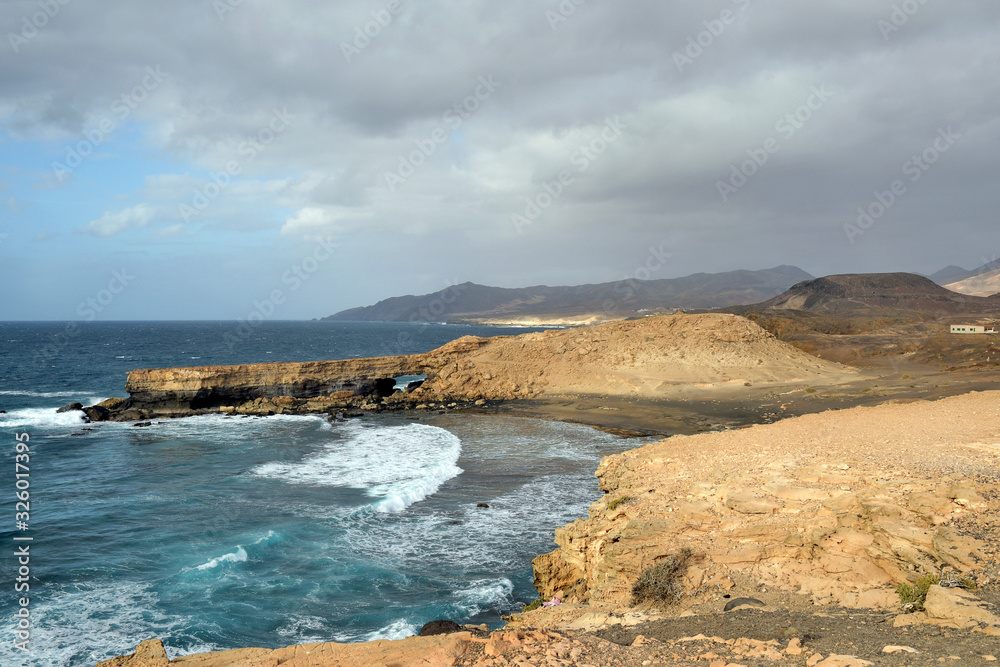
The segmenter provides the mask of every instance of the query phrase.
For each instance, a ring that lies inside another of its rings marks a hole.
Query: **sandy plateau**
[[[467,627],[451,634],[348,645],[325,643],[275,649],[249,648],[168,659],[157,639],[142,643],[135,654],[100,663],[101,667],[244,667],[364,665],[423,665],[495,667],[510,665],[702,665],[706,667],[773,665],[835,666],[952,664],[989,665],[1000,655],[1000,391],[979,391],[930,401],[911,396],[899,401],[883,390],[880,404],[819,412],[827,403],[814,403],[812,413],[737,429],[668,437],[604,459],[596,472],[605,495],[591,505],[589,515],[555,531],[557,549],[534,559],[535,584],[543,601],[558,598],[561,604],[514,615],[503,630]],[[633,399],[686,401],[697,396],[747,393],[751,402],[778,388],[795,396],[776,400],[807,404],[813,394],[851,393],[876,375],[816,358],[787,345],[743,318],[721,315],[661,317],[479,342],[463,339],[423,356],[429,379],[409,400],[425,403],[492,398],[607,401],[627,420]],[[681,599],[671,605],[633,604],[632,587],[646,567],[689,552],[677,578]],[[915,583],[924,575],[935,575],[922,610],[902,605],[896,586]],[[145,376],[143,389],[155,394],[155,377]]]

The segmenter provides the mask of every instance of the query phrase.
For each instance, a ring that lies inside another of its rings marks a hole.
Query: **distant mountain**
[[[968,295],[979,296],[985,297],[1000,293],[1000,268],[978,274],[944,286],[952,291]]]
[[[908,273],[834,275],[798,283],[782,294],[764,302],[731,310],[733,312],[795,311],[838,316],[897,316],[906,313],[919,313],[932,314],[938,317],[959,313],[989,313],[1000,314],[1000,298],[987,298],[959,294],[936,284],[930,278]]]
[[[521,288],[497,288],[466,282],[433,294],[389,298],[374,305],[342,311],[323,319],[342,321],[389,321],[522,323],[543,322],[600,321],[632,316],[643,312],[676,308],[704,309],[757,302],[779,294],[794,284],[813,277],[796,267],[781,266],[771,269],[756,271],[735,271],[713,274],[701,273],[681,278],[644,281],[633,280],[569,287],[536,286]]]
[[[950,265],[933,274],[926,276],[931,280],[937,284],[942,286],[968,277],[975,272],[955,265]]]
[[[967,270],[957,266],[949,266],[927,277],[940,285],[945,286],[993,272],[1000,268],[1000,260],[995,259],[975,269],[971,270]]]

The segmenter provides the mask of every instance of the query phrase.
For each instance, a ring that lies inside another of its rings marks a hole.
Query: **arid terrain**
[[[145,642],[137,654],[102,663],[102,667],[402,665],[704,665],[708,666],[989,664],[1000,657],[1000,358],[994,337],[947,334],[948,319],[989,316],[993,301],[945,293],[907,277],[893,277],[882,286],[904,295],[895,302],[842,293],[868,285],[821,283],[801,299],[779,298],[781,307],[747,309],[743,314],[680,314],[492,339],[463,338],[426,355],[343,362],[135,371],[128,380],[132,398],[110,413],[180,415],[208,411],[252,413],[334,411],[341,408],[494,411],[579,422],[642,438],[632,450],[605,458],[596,472],[605,495],[591,505],[589,516],[554,531],[558,549],[534,559],[535,583],[542,601],[559,603],[514,615],[500,631],[468,626],[450,634],[348,645],[330,643],[276,649],[253,648],[168,659],[157,641]],[[386,375],[426,373],[424,384],[405,393],[384,391]],[[668,584],[669,595],[637,601],[634,586],[644,578]],[[947,305],[941,314],[925,314],[922,303],[942,297]]]
[[[558,598],[563,604],[515,615],[505,629],[489,633],[474,629],[443,636],[350,645],[320,644],[276,650],[246,649],[167,660],[154,643],[145,645],[139,655],[102,663],[103,667],[327,665],[648,665],[657,664],[748,665],[805,665],[928,664],[942,658],[955,664],[988,664],[1000,651],[1000,493],[1000,392],[970,394],[934,402],[920,401],[828,412],[727,432],[673,437],[604,459],[597,473],[606,496],[591,505],[589,516],[556,531],[558,550],[535,559],[536,585],[543,599]],[[677,572],[678,602],[662,606],[651,600],[633,606],[632,587],[646,567],[688,552]],[[923,575],[936,576],[920,612],[903,606],[895,586],[916,583]]]

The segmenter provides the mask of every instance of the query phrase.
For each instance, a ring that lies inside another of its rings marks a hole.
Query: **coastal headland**
[[[637,413],[645,431],[679,433],[603,459],[597,473],[604,496],[593,503],[587,516],[555,531],[557,549],[534,559],[535,586],[545,606],[512,616],[500,631],[467,626],[449,634],[355,644],[311,644],[278,649],[250,648],[169,658],[158,640],[145,641],[134,654],[105,661],[100,667],[410,665],[709,665],[903,665],[939,662],[986,665],[1000,654],[1000,391],[971,391],[994,383],[991,372],[972,376],[907,366],[905,379],[884,369],[857,368],[819,359],[785,343],[741,316],[708,314],[667,316],[496,339],[465,338],[423,355],[341,361],[133,371],[127,382],[130,398],[105,405],[103,418],[127,420],[216,412],[258,414],[400,409],[496,408],[568,418],[575,405],[585,406],[580,420],[611,428]],[[654,573],[665,564],[671,598],[638,601],[635,585]],[[420,387],[398,392],[395,377],[426,375]]]
[[[749,320],[729,314],[675,315],[613,322],[586,328],[557,330],[493,338],[463,337],[428,353],[388,357],[341,360],[135,370],[128,375],[125,388],[130,398],[105,401],[84,409],[91,420],[129,421],[219,412],[252,415],[318,413],[349,409],[377,410],[475,405],[487,402],[586,396],[618,400],[638,399],[687,401],[696,392],[741,392],[748,386],[771,387],[791,385],[832,386],[858,379],[856,369],[819,359],[785,344]],[[397,387],[397,377],[427,376],[420,384],[406,391]]]

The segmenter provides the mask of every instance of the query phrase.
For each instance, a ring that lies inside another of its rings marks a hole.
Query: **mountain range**
[[[509,288],[490,287],[469,282],[451,286],[437,293],[415,296],[411,295],[389,298],[372,305],[342,311],[323,319],[341,321],[426,322],[508,324],[587,324],[673,309],[706,309],[760,302],[780,294],[793,285],[813,277],[795,266],[780,266],[770,269],[754,271],[742,270],[719,273],[699,273],[679,278],[640,281],[627,278],[617,282],[572,286]]]

